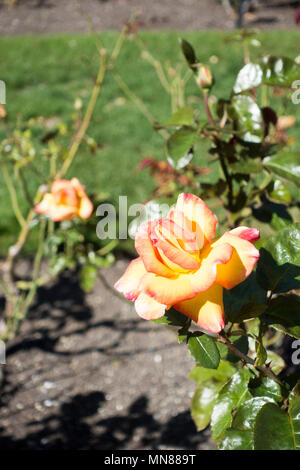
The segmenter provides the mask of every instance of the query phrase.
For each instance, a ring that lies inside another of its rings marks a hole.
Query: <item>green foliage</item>
[[[260,251],[260,256],[257,267],[257,279],[261,287],[266,290],[270,290],[274,293],[283,293],[300,287],[300,224],[298,223],[281,230],[267,240],[264,244]]]
[[[219,391],[232,375],[235,371],[235,368],[228,362],[221,360],[217,369],[215,370],[197,366],[190,372],[190,378],[196,381],[197,385],[196,389],[194,393],[191,405],[191,410],[192,416],[199,431],[205,429],[209,423],[211,418],[211,414]]]
[[[295,183],[300,187],[300,153],[290,152],[279,152],[273,156],[267,157],[263,160],[263,164],[267,169],[271,170],[274,174],[287,180]]]
[[[248,370],[244,369],[235,373],[227,383],[222,388],[219,393],[213,408],[211,420],[212,436],[213,440],[218,440],[226,429],[230,427],[232,422],[232,410],[240,405],[249,398],[250,394],[248,389],[248,385],[251,375]]]
[[[212,338],[204,334],[197,333],[191,334],[188,338],[188,348],[192,357],[195,359],[197,365],[211,369],[217,369],[219,365],[220,361],[220,355],[217,347],[215,343]]]

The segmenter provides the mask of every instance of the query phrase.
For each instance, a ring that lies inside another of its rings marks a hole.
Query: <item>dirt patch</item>
[[[14,7],[10,9],[0,0],[1,13],[0,18],[0,35],[37,34],[87,32],[87,23],[83,11],[92,18],[96,30],[120,29],[133,12],[139,11],[141,27],[147,29],[174,29],[187,30],[210,29],[222,29],[226,30],[234,28],[235,21],[234,17],[226,12],[218,0],[154,0],[150,1],[142,0],[19,0]],[[262,29],[289,29],[297,27],[294,21],[294,10],[300,2],[287,0],[265,0],[260,2],[259,8],[248,16],[245,21],[245,27],[256,27]]]
[[[197,433],[188,411],[195,384],[186,375],[195,366],[185,346],[179,345],[172,330],[138,318],[131,304],[120,299],[107,289],[102,280],[98,280],[94,292],[86,296],[78,286],[76,276],[65,274],[59,282],[40,289],[36,302],[16,339],[7,345],[7,364],[1,366],[3,374],[1,389],[0,418],[0,449],[209,449],[213,447],[209,440],[209,431]],[[102,272],[106,282],[111,286],[124,271],[127,261],[119,260],[114,266]]]

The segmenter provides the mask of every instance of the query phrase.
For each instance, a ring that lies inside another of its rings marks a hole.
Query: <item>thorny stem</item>
[[[253,366],[262,373],[270,378],[275,381],[282,386],[283,386],[283,384],[277,376],[273,373],[271,369],[265,366],[259,366],[255,365],[255,361],[251,358],[243,353],[231,343],[224,333],[222,334],[220,333],[218,340],[218,341],[223,343],[224,344],[238,357],[244,362]]]

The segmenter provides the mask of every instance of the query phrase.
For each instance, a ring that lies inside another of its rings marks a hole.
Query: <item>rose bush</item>
[[[135,246],[140,257],[132,261],[122,278],[115,284],[115,288],[129,299],[135,301],[135,310],[144,319],[157,319],[164,315],[171,306],[191,319],[200,327],[214,333],[219,333],[224,327],[223,288],[231,289],[246,279],[251,273],[259,257],[259,252],[252,244],[259,239],[259,230],[245,227],[235,228],[214,241],[217,219],[204,202],[195,195],[181,193],[178,198],[175,208],[171,210],[167,218],[147,222],[141,225],[136,235]]]
[[[155,129],[165,140],[166,161],[161,162],[148,157],[141,162],[140,169],[148,167],[157,180],[152,199],[147,201],[148,217],[157,218],[158,207],[172,203],[180,193],[176,206],[167,215],[161,210],[162,218],[142,223],[136,234],[135,246],[139,256],[115,285],[116,289],[134,302],[137,313],[143,318],[177,329],[179,343],[186,345],[197,366],[188,375],[197,383],[191,405],[191,414],[199,431],[211,425],[212,439],[223,450],[300,449],[300,376],[296,368],[299,363],[299,352],[292,352],[299,346],[300,332],[300,251],[299,172],[300,152],[290,150],[296,140],[288,133],[295,122],[294,116],[281,116],[278,112],[287,111],[287,99],[291,99],[300,68],[293,58],[269,56],[251,59],[253,32],[241,31],[225,39],[243,44],[245,63],[224,99],[212,94],[216,82],[207,65],[203,63],[203,48],[199,59],[192,45],[185,40],[181,40],[181,48],[189,69],[184,76],[181,64],[161,64],[146,50],[143,41],[137,41],[142,49],[142,56],[154,67],[160,81],[170,98],[172,113],[168,120],[161,122],[149,113],[146,106],[119,80],[126,95],[136,103]],[[186,97],[186,84],[193,75],[202,100],[197,101],[194,95]],[[283,104],[274,109],[271,101],[280,95]],[[216,63],[219,57],[213,56],[210,63]],[[192,192],[203,199],[187,194]],[[203,101],[203,109],[197,105]],[[292,375],[289,367],[293,363]]]

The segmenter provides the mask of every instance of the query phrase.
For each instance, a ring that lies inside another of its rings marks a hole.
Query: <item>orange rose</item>
[[[45,194],[41,203],[35,206],[35,210],[39,213],[46,214],[54,221],[60,221],[75,216],[85,219],[89,217],[93,210],[93,206],[90,200],[86,195],[84,190],[84,186],[82,186],[77,178],[73,178],[71,181],[60,179],[62,180],[56,180],[52,185],[51,192]]]
[[[230,289],[245,280],[251,273],[259,257],[259,253],[252,243],[259,239],[259,230],[250,228],[240,227],[225,233],[223,236],[213,241],[217,219],[204,202],[194,195],[181,193],[178,198],[175,208],[170,211],[167,218],[147,222],[141,225],[135,237],[135,246],[140,257],[132,261],[124,274],[115,285],[116,289],[134,302],[137,313],[144,319],[156,319],[164,315],[166,309],[173,307],[197,323],[201,328],[214,333],[220,332],[224,327],[223,288]]]

